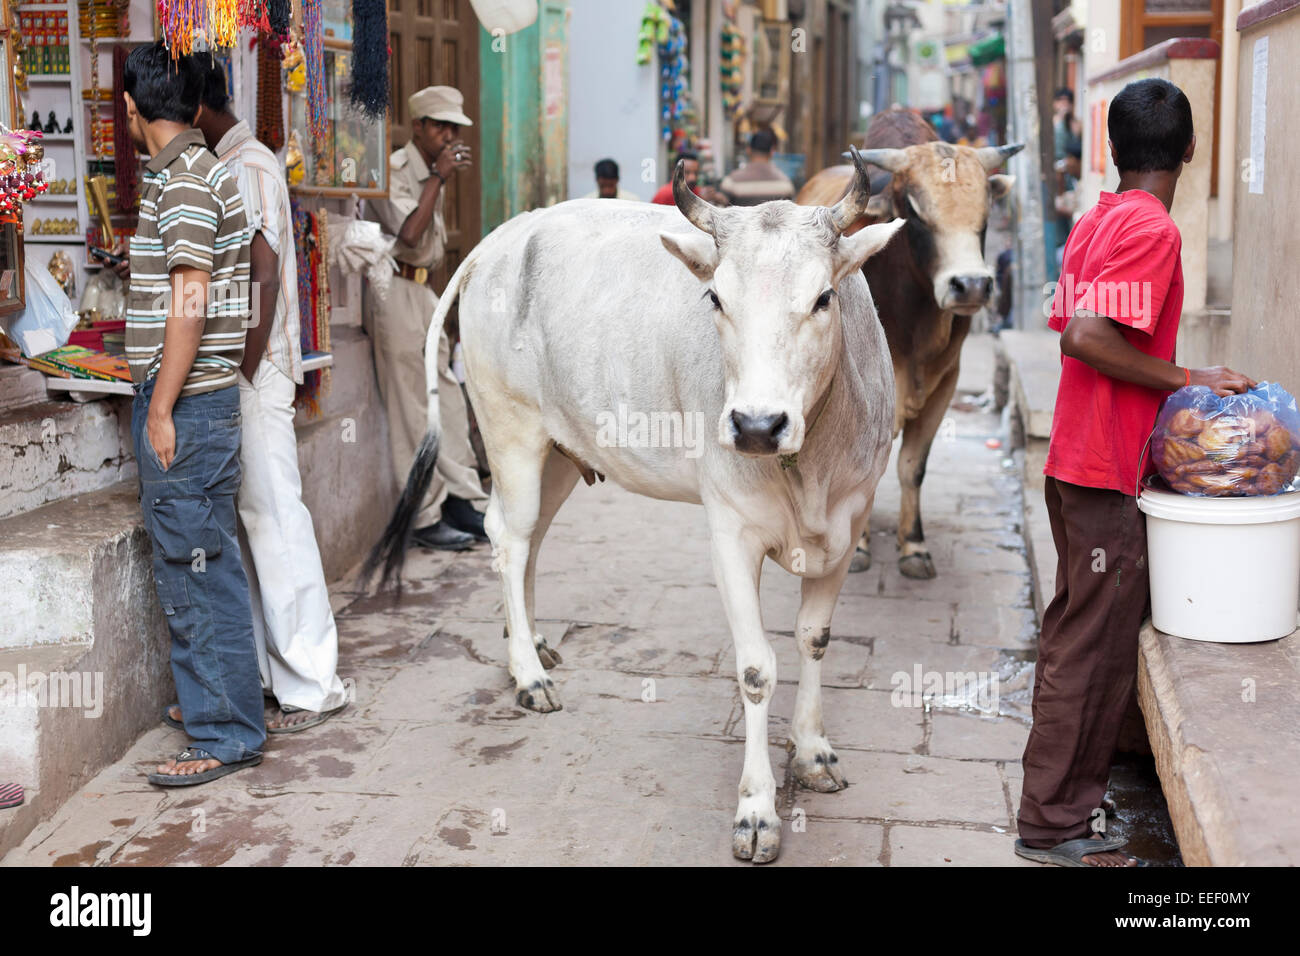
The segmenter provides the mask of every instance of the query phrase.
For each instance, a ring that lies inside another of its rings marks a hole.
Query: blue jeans
[[[172,636],[171,665],[185,726],[192,747],[226,764],[259,754],[266,738],[260,677],[252,626],[249,592],[236,535],[235,499],[241,480],[239,457],[241,425],[239,390],[236,386],[177,399],[172,415],[176,435],[174,460],[164,472],[149,441],[146,422],[155,380],[136,386],[132,418],[132,436],[139,470],[141,509],[152,544],[157,593]]]

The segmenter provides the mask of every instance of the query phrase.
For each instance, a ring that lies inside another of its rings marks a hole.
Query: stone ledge
[[[29,791],[22,813],[0,818],[0,854],[20,842],[33,826],[51,815],[97,771],[118,759],[145,729],[157,723],[160,710],[174,695],[169,663],[170,644],[153,581],[151,547],[141,523],[133,481],[49,505],[0,522],[0,566],[6,582],[0,664],[7,693],[21,671],[75,678],[94,697],[65,696],[61,706],[0,706],[0,768]]]
[[[1300,817],[1294,812],[1300,749],[1300,630],[1279,641],[1233,645],[1186,640],[1162,633],[1149,624],[1141,632],[1138,689],[1147,729],[1184,861],[1191,866],[1294,866],[1300,863]],[[1242,700],[1250,689],[1254,700]]]
[[[1010,372],[1009,397],[1023,425],[1026,435],[1033,438],[1049,438],[1060,371],[1060,335],[1051,331],[1029,331],[1007,330],[999,334],[998,347],[1001,359],[1008,364]]]

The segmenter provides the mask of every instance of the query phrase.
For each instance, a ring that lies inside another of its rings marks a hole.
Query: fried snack
[[[1194,437],[1202,431],[1205,421],[1196,415],[1192,409],[1186,408],[1177,412],[1170,421],[1168,428],[1170,434],[1179,437]]]
[[[1201,432],[1197,435],[1196,442],[1210,456],[1222,459],[1236,455],[1238,449],[1250,435],[1251,427],[1248,420],[1234,416],[1221,416],[1206,423]]]
[[[1221,473],[1215,474],[1194,474],[1189,476],[1188,481],[1197,488],[1208,492],[1214,495],[1221,495],[1233,491],[1237,484],[1232,476]]]
[[[1238,453],[1239,457],[1245,458],[1258,457],[1263,457],[1265,452],[1265,446],[1263,441],[1255,440],[1242,445]]]
[[[1276,418],[1272,412],[1263,408],[1257,408],[1252,410],[1250,417],[1255,422],[1255,439],[1262,440],[1266,433],[1270,431],[1279,424]]]
[[[1187,463],[1205,459],[1206,451],[1194,442],[1175,438],[1165,438],[1163,445],[1163,459],[1167,467],[1176,468]]]
[[[1218,462],[1203,458],[1199,460],[1188,462],[1174,469],[1174,474],[1185,478],[1193,474],[1205,474],[1217,472],[1222,467]]]
[[[1272,461],[1277,461],[1284,457],[1293,447],[1292,437],[1286,429],[1281,427],[1275,427],[1269,429],[1263,443],[1265,447],[1265,456]]]
[[[1254,494],[1263,495],[1273,495],[1279,492],[1287,480],[1279,464],[1273,463],[1266,466],[1261,470],[1254,486]]]

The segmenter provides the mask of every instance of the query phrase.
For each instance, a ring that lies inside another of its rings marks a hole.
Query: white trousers
[[[239,375],[242,422],[241,465],[244,477],[237,498],[243,560],[249,586],[254,630],[263,687],[280,704],[318,712],[339,707],[345,702],[345,689],[337,674],[337,635],[311,516],[302,500],[296,437],[293,425],[295,383],[269,361],[262,360],[251,383]]]

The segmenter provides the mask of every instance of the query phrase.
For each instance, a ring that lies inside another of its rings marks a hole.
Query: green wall
[[[552,204],[566,198],[568,90],[567,39],[567,0],[541,0],[538,22],[518,33],[496,38],[480,28],[480,100],[483,117],[481,153],[482,169],[482,221],[485,234],[519,212]]]

